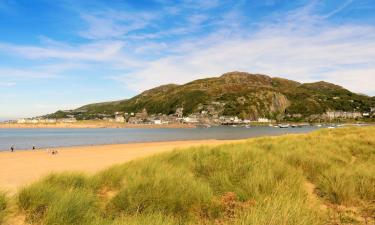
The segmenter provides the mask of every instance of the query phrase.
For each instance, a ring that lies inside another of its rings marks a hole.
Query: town
[[[285,115],[281,120],[277,120],[264,117],[260,117],[253,119],[240,118],[237,116],[221,116],[216,113],[212,113],[208,111],[203,110],[198,113],[194,113],[184,117],[184,109],[182,108],[177,108],[174,114],[167,115],[163,114],[149,114],[145,108],[139,112],[116,112],[112,115],[104,114],[99,114],[91,120],[96,121],[104,121],[116,123],[139,124],[167,125],[168,124],[186,124],[193,125],[197,127],[224,126],[239,126],[243,125],[244,126],[256,123],[259,124],[273,124],[291,121],[309,123],[323,123],[321,122],[332,123],[350,121],[373,121],[375,118],[375,108],[371,108],[370,112],[356,112],[334,111],[328,111],[324,114],[320,115],[311,115],[307,118],[301,119],[302,115]],[[66,123],[74,123],[83,119],[77,119],[75,114],[69,114],[64,118],[49,118],[43,117],[27,118],[10,121],[7,123],[28,124],[43,124]]]

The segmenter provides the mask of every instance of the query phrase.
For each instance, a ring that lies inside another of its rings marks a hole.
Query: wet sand
[[[17,191],[17,188],[30,183],[45,175],[47,175],[52,172],[73,171],[78,171],[85,172],[90,174],[106,168],[112,165],[126,162],[138,158],[148,156],[153,154],[172,150],[178,148],[184,148],[203,145],[213,146],[228,143],[241,142],[241,140],[200,140],[196,141],[185,141],[163,142],[143,143],[123,144],[92,146],[84,146],[57,148],[58,154],[54,155],[48,153],[46,149],[31,151],[0,152],[0,189],[12,192]]]

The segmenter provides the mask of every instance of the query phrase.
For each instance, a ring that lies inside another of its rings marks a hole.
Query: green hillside
[[[197,80],[181,85],[171,84],[165,85],[148,90],[130,99],[126,100],[93,104],[87,105],[71,111],[60,111],[47,116],[53,118],[63,118],[70,114],[75,116],[79,119],[86,119],[99,118],[104,115],[113,115],[114,112],[138,112],[145,108],[151,114],[173,114],[178,107],[183,107],[185,115],[202,111],[203,110],[208,111],[210,115],[238,116],[242,118],[254,119],[260,117],[276,118],[279,116],[300,114],[300,116],[305,117],[316,114],[321,114],[329,110],[355,111],[366,112],[370,110],[370,107],[375,107],[375,98],[353,93],[339,86],[325,82],[307,83],[303,84],[290,80],[279,78],[273,78],[265,75],[253,74],[242,72],[230,72],[218,77]]]

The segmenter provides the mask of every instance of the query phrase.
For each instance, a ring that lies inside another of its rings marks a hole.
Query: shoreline
[[[89,120],[85,121],[81,121],[70,123],[65,122],[49,123],[38,123],[34,124],[28,123],[8,123],[0,122],[0,129],[100,129],[113,128],[119,129],[123,128],[132,129],[186,129],[197,128],[197,126],[193,124],[176,123],[170,124],[136,124],[115,122],[101,121],[92,121]],[[344,122],[335,122],[331,123],[327,122],[318,123],[298,122],[283,122],[283,123],[299,125],[305,125],[314,126],[320,124],[341,124],[344,126],[369,125],[375,125],[375,122],[371,121],[348,121]],[[277,123],[269,122],[271,123],[263,123],[253,122],[248,125],[256,127],[257,126],[268,126],[269,124],[276,125]]]
[[[19,188],[53,172],[81,172],[91,174],[114,165],[129,162],[129,161],[159,153],[170,151],[176,149],[180,149],[205,145],[206,146],[215,146],[223,144],[243,142],[248,139],[243,139],[239,140],[200,140],[182,141],[160,142],[133,143],[129,144],[113,144],[103,145],[81,146],[54,148],[49,148],[52,150],[57,150],[59,154],[53,155],[44,149],[32,150],[20,150],[13,152],[5,151],[0,153],[0,189],[13,193]]]
[[[142,128],[146,129],[169,128],[194,128],[197,126],[190,124],[151,124],[136,124],[122,123],[114,122],[92,121],[78,121],[80,122],[68,123],[39,123],[35,124],[17,123],[0,123],[0,129],[28,129],[49,128],[54,129],[74,128],[78,129],[93,128]]]

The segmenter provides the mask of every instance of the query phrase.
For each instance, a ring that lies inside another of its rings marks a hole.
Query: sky
[[[11,119],[41,115],[61,109],[70,109],[89,103],[129,98],[147,89],[169,83],[182,84],[196,79],[217,76],[230,71],[243,71],[285,78],[303,82],[327,81],[343,86],[352,91],[375,96],[375,0],[177,0],[33,0],[0,0],[0,119]]]

